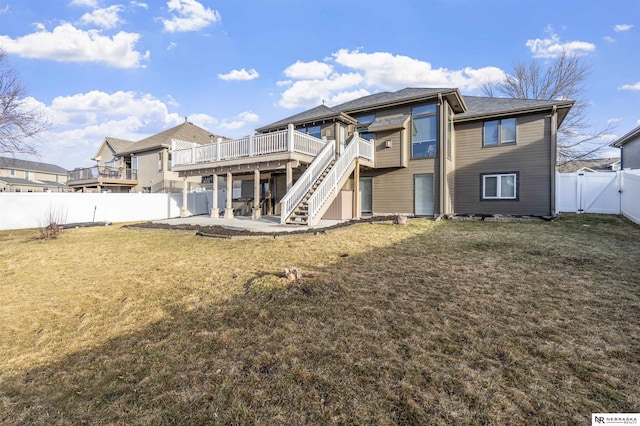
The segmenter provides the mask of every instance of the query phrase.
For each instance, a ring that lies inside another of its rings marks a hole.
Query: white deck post
[[[214,172],[213,177],[213,188],[212,205],[210,217],[213,218],[219,218],[218,197],[218,177]]]
[[[254,142],[254,137],[251,133],[251,135],[249,135],[249,156],[252,157],[253,157],[255,153]]]
[[[186,175],[183,179],[182,198],[182,205],[180,215],[180,217],[187,217],[189,216],[188,211],[188,190],[187,186],[188,186],[187,178]]]
[[[220,145],[222,141],[222,138],[218,137],[216,143],[216,161],[220,161]]]
[[[294,151],[294,125],[290,123],[288,126],[287,135],[287,145],[289,153]]]
[[[257,168],[254,172],[254,199],[252,217],[253,220],[258,220],[261,218],[260,197],[260,172]]]
[[[226,176],[226,181],[227,179],[226,186],[227,190],[226,197],[226,204],[224,216],[225,219],[232,218],[234,217],[232,205],[233,195],[233,186],[232,173],[229,171]]]
[[[290,161],[286,163],[286,187],[287,193],[291,188],[293,183],[292,170],[292,165]]]

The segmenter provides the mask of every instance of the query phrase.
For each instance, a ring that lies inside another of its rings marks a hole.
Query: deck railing
[[[287,192],[280,202],[281,206],[281,223],[285,223],[287,219],[319,177],[335,157],[335,143],[328,143],[322,150],[315,159],[295,183]]]
[[[224,141],[220,139],[211,144],[203,145],[192,144],[182,141],[174,140],[172,144],[172,166],[180,166],[211,162],[215,162],[286,152],[295,152],[315,156],[320,152],[327,142],[305,134],[294,129],[293,125],[289,125],[286,130],[263,134],[252,135],[237,139]]]
[[[361,138],[356,131],[352,139],[329,172],[308,200],[308,223],[313,225],[316,221],[316,217],[323,205],[336,190],[345,175],[350,169],[356,158],[360,157],[374,162],[374,143]]]
[[[137,180],[137,169],[124,169],[105,166],[93,166],[95,167],[75,169],[68,172],[67,177],[67,182],[73,181],[105,179],[128,180]]]

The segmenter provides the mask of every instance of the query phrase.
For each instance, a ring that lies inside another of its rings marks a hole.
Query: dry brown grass
[[[571,216],[552,223],[496,223],[411,221],[407,227],[382,224],[356,226],[322,235],[272,239],[216,240],[181,233],[124,229],[117,227],[69,230],[58,240],[38,240],[36,231],[0,232],[0,382],[0,423],[7,424],[453,424],[586,424],[592,412],[640,412],[640,228],[619,217]],[[300,267],[305,275],[303,282],[288,285],[278,276],[285,267]]]

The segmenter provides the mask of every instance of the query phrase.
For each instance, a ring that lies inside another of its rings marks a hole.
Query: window
[[[163,167],[162,162],[163,164],[163,157],[162,152],[159,152],[157,156],[157,163],[158,171],[162,171]]]
[[[374,114],[368,114],[366,115],[356,116],[357,123],[356,126],[356,130],[359,134],[360,138],[367,140],[375,139],[375,133],[368,131],[369,125],[375,121],[376,115]]]
[[[172,154],[170,151],[168,154],[167,170],[170,171],[172,170]]]
[[[15,190],[13,191],[17,192],[21,192],[21,188],[15,188]]]
[[[25,171],[24,174],[26,180],[32,180],[33,178],[33,172],[27,171]]]
[[[513,173],[491,174],[481,174],[482,187],[481,200],[518,200],[518,172],[511,172]]]
[[[509,119],[496,120],[484,122],[484,133],[483,146],[496,146],[506,144],[516,144],[516,118],[511,118]]]
[[[321,126],[316,126],[305,127],[298,129],[301,132],[317,138],[321,140]]]
[[[10,172],[10,176],[14,176],[16,175],[16,171],[15,169],[11,169]]]
[[[412,158],[435,158],[437,155],[437,119],[436,112],[437,106],[433,104],[416,107],[412,109]]]

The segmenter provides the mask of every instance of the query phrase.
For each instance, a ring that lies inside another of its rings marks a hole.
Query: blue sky
[[[188,120],[218,134],[235,138],[251,133],[253,129],[325,102],[330,106],[364,95],[410,87],[458,87],[464,95],[481,95],[479,84],[511,72],[514,61],[549,60],[563,47],[584,57],[593,67],[584,89],[584,99],[590,104],[588,121],[599,129],[612,121],[616,126],[608,137],[619,137],[640,124],[640,0],[601,1],[515,0],[320,0],[316,1],[272,0],[0,0],[0,46],[28,89],[30,103],[44,107],[53,127],[39,138],[41,160],[68,168],[93,166],[91,159],[106,136],[135,141]]]

